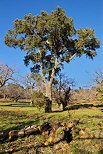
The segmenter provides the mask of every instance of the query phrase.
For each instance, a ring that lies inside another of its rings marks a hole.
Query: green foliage
[[[99,88],[97,88],[98,93],[99,91],[100,97],[100,101],[103,102],[103,89]]]
[[[45,97],[43,93],[39,91],[35,91],[34,93],[33,91],[32,97],[33,103],[34,101],[33,105],[38,108],[40,109],[44,107],[46,103],[47,99],[47,97]]]
[[[27,51],[27,55],[25,57],[25,63],[27,66],[31,60],[33,64],[32,72],[38,73],[42,70],[42,75],[46,77],[46,80],[50,81],[50,78],[54,77],[52,73],[54,70],[55,76],[63,67],[63,62],[69,63],[71,59],[72,60],[74,56],[81,57],[83,53],[84,54],[92,59],[96,54],[96,48],[99,48],[99,44],[100,44],[99,40],[97,40],[95,35],[94,34],[94,30],[90,28],[88,28],[76,30],[73,23],[73,19],[71,17],[67,17],[64,10],[63,10],[59,7],[58,7],[50,14],[49,14],[45,11],[41,11],[40,15],[31,16],[33,15],[31,14],[26,15],[25,14],[24,19],[17,19],[14,21],[14,25],[13,30],[9,30],[8,33],[5,38],[5,44],[10,47],[14,47],[14,48],[18,47],[22,50]]]

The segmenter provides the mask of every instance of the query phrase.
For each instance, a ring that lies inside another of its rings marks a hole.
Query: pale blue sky
[[[95,57],[94,61],[85,58],[85,56],[81,57],[80,59],[76,58],[68,64],[65,65],[65,70],[64,68],[63,72],[70,77],[75,79],[77,83],[76,87],[85,86],[89,84],[90,83],[94,73],[99,69],[99,70],[103,71],[103,44],[102,46],[103,39],[102,34],[103,36],[103,10],[103,0],[16,0],[18,1],[12,0],[0,0],[0,52],[0,61],[1,61],[8,64],[8,65],[12,65],[16,67],[16,68],[20,73],[21,75],[25,74],[29,72],[29,68],[27,68],[24,64],[23,60],[25,53],[24,51],[20,51],[19,49],[15,49],[7,47],[4,43],[4,38],[8,30],[8,29],[12,29],[13,25],[13,21],[17,18],[22,19],[25,14],[32,13],[32,15],[40,14],[40,11],[43,10],[47,11],[49,14],[53,10],[58,6],[62,7],[66,12],[67,17],[72,17],[74,20],[74,24],[77,29],[89,27],[95,29],[95,33],[97,37],[101,42],[101,48],[97,50],[98,55],[99,56]]]

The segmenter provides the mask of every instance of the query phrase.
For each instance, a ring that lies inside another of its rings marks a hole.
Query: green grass
[[[20,154],[27,153],[34,154],[38,152],[47,154],[51,153],[55,154],[68,154],[66,153],[75,154],[92,154],[90,153],[97,154],[102,154],[103,151],[102,146],[103,139],[100,139],[99,140],[99,136],[103,138],[103,112],[103,107],[98,107],[94,109],[82,108],[77,109],[79,110],[72,110],[61,112],[59,112],[58,106],[54,104],[53,107],[53,112],[51,113],[44,113],[43,109],[39,110],[35,107],[31,107],[28,102],[19,102],[15,103],[10,101],[0,101],[0,130],[5,130],[3,131],[8,132],[11,130],[18,130],[22,129],[26,126],[33,125],[40,125],[47,121],[51,123],[51,124],[55,124],[59,121],[80,120],[80,122],[77,127],[80,128],[86,128],[86,132],[89,134],[90,138],[80,139],[76,138],[76,136],[74,133],[74,138],[72,142],[68,144],[64,141],[59,142],[58,144],[54,144],[53,146],[47,146],[45,147],[41,145],[45,142],[45,137],[37,135],[36,136],[32,135],[28,137],[22,138],[18,138],[17,140],[10,142],[7,139],[5,142],[1,142],[0,147],[0,154],[5,153],[6,149],[13,150],[15,154]],[[94,133],[95,135],[94,139],[90,137],[92,136],[93,138]]]

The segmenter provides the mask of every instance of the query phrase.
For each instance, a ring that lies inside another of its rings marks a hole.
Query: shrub
[[[103,89],[97,88],[98,93],[99,91],[100,97],[100,101],[103,102]]]
[[[44,95],[41,91],[35,91],[34,93],[33,91],[32,98],[33,102],[33,106],[34,106],[40,109],[44,107],[45,107],[47,101],[47,97],[45,96]]]

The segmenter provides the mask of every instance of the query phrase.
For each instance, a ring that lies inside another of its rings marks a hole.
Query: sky
[[[21,75],[22,76],[30,72],[30,68],[25,66],[23,60],[26,53],[18,48],[17,49],[11,48],[5,45],[4,41],[5,35],[6,35],[8,30],[13,28],[13,23],[16,18],[23,19],[23,16],[26,14],[32,13],[32,15],[39,15],[41,10],[47,11],[49,14],[53,10],[55,10],[57,6],[60,6],[66,12],[66,16],[71,17],[73,18],[75,27],[77,29],[89,27],[94,29],[96,37],[100,40],[101,44],[101,46],[97,51],[98,56],[95,57],[93,61],[83,56],[80,58],[74,58],[69,64],[65,64],[64,70],[61,72],[63,73],[70,78],[74,79],[76,83],[76,88],[83,87],[87,87],[92,84],[95,72],[99,70],[103,72],[103,27],[103,0],[16,0],[18,1],[12,0],[0,0],[0,62],[6,63],[10,66],[14,66],[16,69]]]

